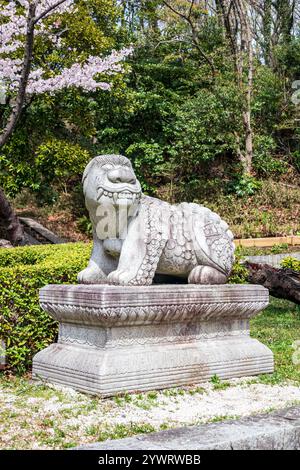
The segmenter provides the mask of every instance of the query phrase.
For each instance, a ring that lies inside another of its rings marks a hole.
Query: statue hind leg
[[[208,266],[199,266],[194,267],[190,273],[188,279],[188,284],[225,284],[227,281],[227,276],[216,269],[212,267]]]

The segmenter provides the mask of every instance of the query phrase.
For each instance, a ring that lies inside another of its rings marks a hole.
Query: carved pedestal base
[[[216,374],[221,378],[231,378],[273,372],[273,356],[271,351],[257,340],[249,337],[249,319],[268,305],[268,291],[262,287],[251,285],[218,285],[210,286],[188,285],[157,285],[141,287],[124,287],[104,285],[49,285],[41,290],[40,299],[42,307],[55,319],[59,321],[59,341],[35,355],[33,362],[33,376],[72,387],[80,391],[107,396],[126,391],[141,391],[201,383]]]

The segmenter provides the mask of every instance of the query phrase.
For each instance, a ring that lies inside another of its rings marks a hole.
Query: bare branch
[[[189,19],[191,16],[192,10],[194,5],[194,1],[196,0],[192,0],[191,3],[189,10],[188,17]]]
[[[190,7],[188,16],[181,12],[177,10],[166,1],[163,1],[163,4],[172,11],[172,12],[180,17],[187,22],[190,27],[192,35],[192,40],[195,47],[204,60],[208,63],[211,69],[213,77],[214,76],[216,75],[215,67],[213,62],[205,53],[201,47],[200,44],[196,28],[192,20],[191,19],[191,8],[192,8],[194,4],[194,0],[192,0],[191,7]]]
[[[66,0],[58,0],[56,3],[49,7],[47,9],[34,19],[34,24],[37,24],[40,20],[44,18],[59,6],[66,2]]]
[[[168,8],[174,13],[182,18],[186,21],[188,21],[188,17],[179,11],[177,10],[173,7],[166,1],[163,1],[163,4]]]

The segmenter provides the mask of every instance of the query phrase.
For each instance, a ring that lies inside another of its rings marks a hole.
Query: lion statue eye
[[[102,166],[102,169],[105,170],[110,170],[114,168],[115,167],[111,164],[106,164]]]

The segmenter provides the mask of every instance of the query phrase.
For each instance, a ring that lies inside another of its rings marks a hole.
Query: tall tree
[[[254,38],[252,33],[251,24],[251,1],[245,0],[216,0],[222,15],[224,25],[229,42],[233,59],[236,79],[239,88],[244,96],[244,108],[242,112],[243,122],[245,133],[245,138],[244,151],[238,141],[238,151],[240,160],[243,166],[244,172],[250,175],[252,171],[253,151],[253,135],[251,115],[251,107],[253,91],[254,54],[253,47]]]
[[[201,42],[199,38],[199,26],[201,26],[201,17],[206,15],[207,11],[202,3],[196,0],[186,0],[174,3],[175,2],[167,1],[163,1],[163,3],[172,13],[176,15],[184,21],[187,25],[190,31],[191,35],[191,40],[193,45],[198,52],[201,57],[209,66],[213,77],[216,75],[216,71],[213,59],[206,52],[202,46]]]
[[[244,97],[244,108],[242,112],[242,116],[244,129],[244,143],[238,134],[236,137],[238,155],[245,174],[251,174],[252,170],[253,150],[253,135],[251,119],[251,107],[253,88],[253,64],[254,60],[253,43],[254,38],[252,33],[250,16],[251,14],[251,2],[244,0],[215,0],[215,8],[211,8],[208,3],[203,1],[190,0],[178,1],[174,6],[174,2],[166,1],[163,2],[165,6],[184,21],[190,27],[192,42],[200,55],[210,66],[213,78],[216,74],[216,69],[213,58],[204,49],[199,38],[199,28],[201,28],[201,23],[200,18],[216,11],[221,15],[223,27],[226,33],[233,60],[233,64],[235,72],[236,81],[241,93]]]
[[[289,44],[293,37],[293,32],[296,26],[297,20],[297,14],[299,14],[299,3],[295,0],[254,0],[250,2],[255,10],[258,18],[258,21],[254,28],[255,30],[255,39],[262,51],[262,53],[265,63],[274,69],[278,66],[274,54],[276,47],[280,44]]]

